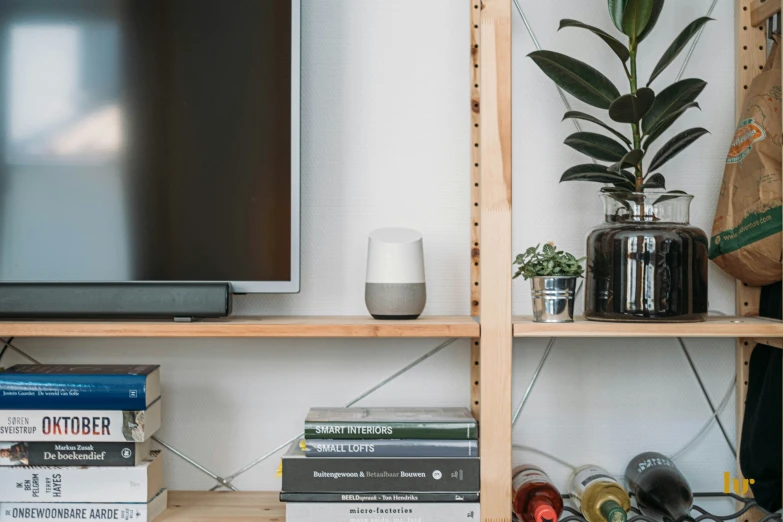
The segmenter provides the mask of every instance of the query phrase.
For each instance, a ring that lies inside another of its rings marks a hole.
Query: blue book
[[[160,397],[160,367],[156,365],[31,365],[21,364],[0,371],[0,409],[63,410],[143,410]]]

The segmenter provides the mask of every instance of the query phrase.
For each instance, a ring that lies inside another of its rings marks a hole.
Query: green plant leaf
[[[649,22],[652,15],[654,0],[629,0],[623,14],[622,25],[622,32],[634,40],[643,33]]]
[[[698,97],[707,85],[703,80],[695,79],[685,79],[670,86],[658,93],[652,107],[645,116],[642,121],[642,127],[645,133],[649,134],[659,123],[670,115],[692,102]]]
[[[640,164],[645,154],[643,150],[639,149],[634,149],[626,154],[621,160],[608,168],[608,171],[623,175],[622,173],[622,169],[635,167]],[[631,176],[631,182],[636,183],[633,175],[629,173],[624,173]]]
[[[644,30],[639,36],[637,41],[640,42],[644,40],[650,33],[654,28],[658,20],[662,10],[664,6],[664,0],[654,0],[652,12],[649,20],[647,25]]]
[[[628,151],[626,147],[611,138],[600,134],[589,132],[577,132],[565,139],[565,144],[586,155],[597,160],[612,162],[620,161]]]
[[[673,190],[668,192],[664,195],[655,200],[654,205],[665,201],[679,198],[683,195],[687,195],[687,193],[683,191],[679,190]]]
[[[620,96],[618,89],[609,79],[597,70],[585,63],[562,54],[550,51],[536,51],[528,55],[539,67],[548,76],[561,88],[581,101],[593,106],[604,109],[608,109],[613,101]]]
[[[631,140],[618,131],[603,122],[595,117],[585,113],[577,111],[569,111],[564,115],[563,120],[570,119],[574,119],[587,121],[593,123],[602,127],[610,132],[625,142],[630,147],[632,144]]]
[[[651,189],[649,188],[658,189],[665,189],[665,179],[663,175],[659,173],[656,173],[649,176],[645,182],[643,186],[644,189]]]
[[[643,147],[646,151],[653,142],[654,142],[667,130],[688,110],[692,108],[700,109],[698,102],[691,102],[661,119],[651,130],[644,143]]]
[[[714,19],[707,17],[703,17],[694,21],[685,28],[665,52],[654,69],[647,86],[651,85],[654,80],[671,64],[682,51],[688,43],[699,31],[707,22]]]
[[[596,27],[588,25],[578,21],[569,19],[565,19],[560,21],[560,26],[558,30],[569,27],[583,28],[593,33],[602,39],[610,47],[623,63],[627,62],[630,58],[630,51],[623,43],[604,31]]]
[[[594,164],[578,165],[567,170],[561,177],[560,182],[575,181],[586,181],[602,183],[612,183],[623,187],[627,190],[633,190],[633,187],[629,187],[628,180],[622,176],[608,171],[606,166]]]
[[[654,157],[648,170],[652,171],[656,170],[673,158],[697,140],[702,136],[709,133],[706,129],[700,128],[694,128],[685,131],[677,135],[664,145],[662,147]]]
[[[619,123],[636,124],[647,114],[654,103],[655,99],[655,92],[648,88],[642,88],[637,91],[636,95],[632,94],[623,95],[612,103],[609,109],[609,115],[611,119]]]
[[[623,23],[623,16],[628,0],[608,0],[608,4],[610,15],[614,23],[618,30],[623,31],[622,21]]]

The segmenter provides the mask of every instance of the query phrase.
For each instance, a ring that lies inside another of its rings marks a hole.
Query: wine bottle
[[[512,508],[520,522],[556,522],[563,511],[563,498],[546,473],[538,467],[530,465],[522,465],[515,468],[512,472]]]
[[[627,512],[630,508],[630,497],[622,485],[604,469],[593,465],[587,465],[576,469],[569,480],[571,498],[588,522],[627,522]]]
[[[630,461],[625,474],[629,486],[637,501],[637,505],[644,515],[665,522],[693,522],[693,518],[689,514],[693,504],[693,497],[691,489],[687,481],[671,460],[660,453],[647,452],[639,455]]]

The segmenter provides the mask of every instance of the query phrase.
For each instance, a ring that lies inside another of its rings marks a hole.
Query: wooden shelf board
[[[279,502],[279,492],[216,492],[194,491],[171,491],[169,495],[168,508],[155,522],[285,522],[285,505]]]
[[[432,338],[470,338],[480,336],[480,328],[477,321],[467,316],[434,317],[422,317],[416,320],[381,321],[368,317],[341,317],[291,316],[287,317],[240,317],[217,320],[206,320],[190,322],[154,321],[0,321],[0,337],[181,337],[206,337],[283,338],[288,337],[311,338],[342,338],[349,337],[372,338],[376,337],[395,338],[407,337]]]
[[[751,7],[751,23],[754,28],[765,23],[767,19],[773,16],[777,13],[781,11],[781,0],[753,0]]]
[[[530,318],[516,317],[514,321],[514,337],[689,337],[759,338],[783,338],[783,322],[768,319],[756,318],[715,316],[702,323],[620,323],[588,321],[578,317],[573,323],[552,324],[534,323]]]

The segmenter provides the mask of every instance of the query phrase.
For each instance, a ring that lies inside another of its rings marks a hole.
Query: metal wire
[[[557,338],[552,336],[549,341],[540,361],[523,396],[512,417],[512,428],[518,420],[523,408],[527,401],[548,358],[551,352]]]
[[[539,41],[536,36],[534,31],[525,14],[518,0],[513,0],[515,6],[532,41],[536,49],[540,51],[542,48]],[[556,86],[558,92],[563,104],[567,111],[571,111],[572,109],[571,105],[564,91],[560,87]],[[581,125],[579,123],[577,119],[572,119],[572,122],[577,131],[582,131]]]
[[[678,336],[677,340],[690,367],[706,400],[715,420],[716,421],[727,444],[734,457],[737,457],[736,449],[729,436],[721,420],[697,369],[683,339]]]
[[[423,362],[453,343],[458,339],[453,338],[447,340],[403,368],[393,374],[347,403],[344,407],[349,407],[354,405],[369,395]],[[244,473],[248,471],[281,450],[287,447],[304,434],[300,433],[281,444],[274,449],[253,461],[236,472],[226,477],[229,482]]]
[[[154,435],[152,439],[160,445],[173,453],[193,466],[200,471],[209,476],[218,482],[223,486],[234,491],[239,491],[232,484],[189,457],[172,446],[163,441]]]
[[[772,512],[760,506],[755,499],[743,497],[734,493],[712,492],[698,492],[693,494],[694,498],[732,499],[739,503],[744,504],[742,508],[732,514],[723,516],[710,513],[698,505],[693,505],[692,510],[702,514],[694,519],[697,522],[708,520],[716,522],[724,522],[737,519],[752,509],[758,509],[765,515],[759,522],[764,521],[781,520],[781,514],[778,512]],[[569,515],[559,520],[559,522],[586,522],[586,520],[580,511],[569,505],[565,505],[563,511]],[[657,520],[643,515],[637,506],[632,506],[629,512],[634,515],[628,518],[628,522],[658,522]],[[563,500],[571,500],[571,495],[563,495]],[[513,516],[512,521],[518,522],[517,516]]]
[[[233,491],[238,491],[231,481],[286,447],[304,434],[300,433],[254,461],[233,474],[226,477],[221,477],[174,447],[155,436],[151,438],[163,447],[171,452],[214,480],[219,484],[211,489],[213,490],[224,487]],[[395,379],[431,357],[456,341],[456,337],[447,340],[395,373],[361,394],[349,402],[345,406],[350,407]],[[35,364],[41,364],[40,362],[22,350],[12,344],[13,337],[6,341],[2,341],[5,345],[4,349],[9,348]],[[3,352],[0,352],[1,357]]]
[[[0,361],[1,363],[2,359],[9,347],[9,343],[13,342],[14,338],[15,337],[11,337],[6,341],[0,340],[3,344],[3,347],[1,351],[0,349]]]
[[[669,458],[673,461],[686,451],[701,438],[711,425],[713,418],[717,418],[722,412],[728,404],[736,384],[736,380],[733,376],[725,394],[715,413],[708,419],[694,437],[679,450]]]
[[[553,461],[558,463],[572,470],[574,470],[578,467],[554,455],[549,453],[529,446],[513,444],[511,449],[518,449],[516,450],[526,451],[538,454],[546,457]]]
[[[687,67],[698,44],[704,30],[704,26],[702,26],[691,45],[683,63],[677,76],[675,81],[680,81],[682,78]],[[709,17],[711,16],[717,4],[718,0],[713,0],[712,4],[708,11],[706,16]]]

